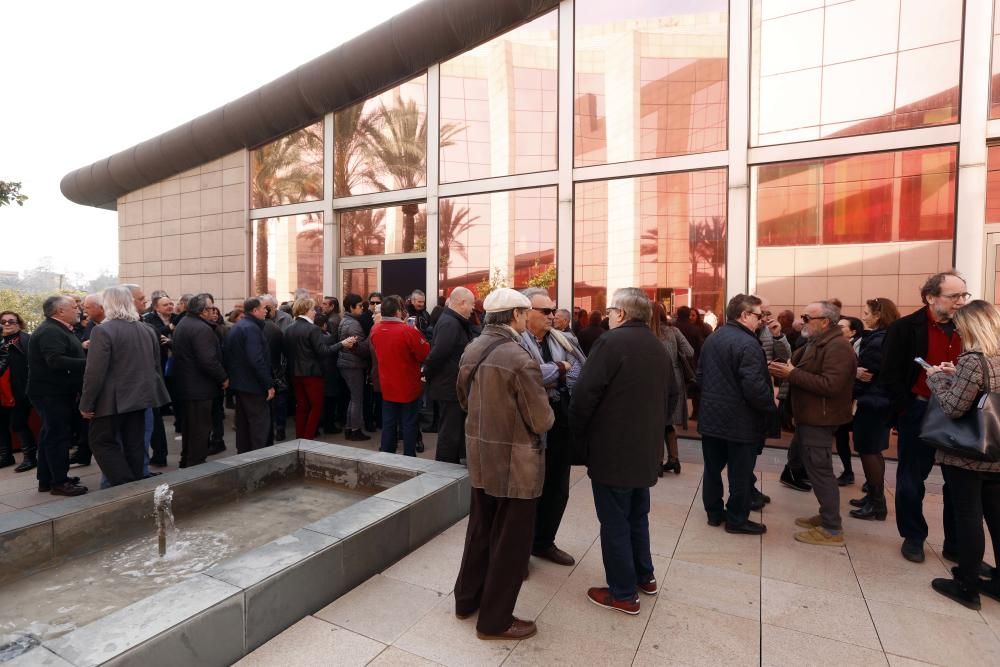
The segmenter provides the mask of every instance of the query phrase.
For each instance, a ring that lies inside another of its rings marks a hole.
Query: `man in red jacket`
[[[423,392],[423,385],[421,381],[421,365],[430,352],[430,345],[417,328],[406,324],[400,317],[405,314],[401,298],[397,296],[383,297],[381,312],[381,321],[372,328],[369,340],[378,362],[378,376],[382,391],[383,403],[383,426],[380,451],[396,453],[397,424],[401,423],[404,443],[404,456],[416,456],[419,405]]]

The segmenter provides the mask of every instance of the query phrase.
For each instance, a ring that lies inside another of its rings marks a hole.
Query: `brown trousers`
[[[495,498],[487,494],[481,489],[472,488],[470,512],[465,547],[460,570],[455,586],[456,613],[462,615],[470,614],[479,609],[477,631],[493,635],[505,632],[513,622],[513,611],[527,568],[533,541],[538,499]]]

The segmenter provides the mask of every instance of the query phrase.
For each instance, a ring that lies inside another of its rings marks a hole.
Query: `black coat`
[[[574,387],[570,408],[570,422],[578,461],[585,461],[591,479],[601,484],[629,488],[647,488],[656,484],[659,474],[665,427],[678,399],[678,393],[671,362],[662,344],[644,322],[626,322],[618,328],[608,331],[596,341]]]
[[[221,343],[213,325],[198,316],[184,316],[176,326],[173,337],[173,355],[172,374],[178,400],[194,401],[211,400],[221,395],[223,382],[228,378],[223,363],[223,356]]]
[[[756,336],[745,327],[731,320],[704,340],[695,379],[702,390],[698,424],[700,434],[727,440],[757,445],[762,444],[776,413],[773,385],[768,371],[765,353]]]
[[[230,380],[230,390],[260,395],[266,394],[268,390],[274,386],[272,372],[270,351],[263,331],[265,323],[248,314],[243,317],[233,326],[225,340],[224,349],[225,366]]]
[[[286,383],[286,365],[284,354],[283,333],[278,324],[272,319],[268,319],[264,321],[263,332],[269,352],[272,372],[272,377],[282,383]]]
[[[298,316],[284,332],[283,341],[288,373],[292,377],[322,377],[326,374],[322,359],[333,354],[342,348],[342,344],[336,341],[336,337],[324,336],[319,327]]]
[[[48,318],[32,333],[28,346],[29,371],[27,395],[32,398],[59,396],[76,396],[81,391],[86,360],[84,350],[76,335],[61,322]]]
[[[584,354],[589,356],[592,347],[596,340],[608,331],[599,325],[589,325],[581,330],[577,336],[578,341]]]
[[[161,362],[161,367],[165,367],[169,356],[170,346],[161,344],[160,337],[163,336],[169,339],[172,337],[173,331],[170,327],[166,325],[157,313],[152,311],[142,315],[141,320],[152,328],[156,334]]]
[[[858,367],[867,369],[873,376],[872,382],[866,383],[856,380],[854,386],[854,399],[861,399],[866,396],[864,400],[882,405],[883,409],[888,406],[888,397],[885,387],[879,383],[883,366],[884,347],[887,334],[886,329],[878,329],[864,334],[859,352]]]
[[[906,409],[914,399],[911,389],[916,383],[922,368],[914,362],[914,357],[926,358],[928,350],[928,306],[917,311],[901,318],[888,327],[882,353],[882,372],[878,381],[886,390],[889,396],[892,412],[899,413]]]
[[[1,376],[6,370],[10,370],[10,377],[11,389],[15,400],[18,404],[27,400],[27,389],[29,373],[28,358],[29,343],[31,335],[23,331],[18,334],[17,343],[9,345],[6,351],[6,359],[0,369]]]
[[[431,350],[425,361],[423,368],[430,398],[434,400],[457,401],[456,384],[461,356],[473,336],[470,322],[449,307],[442,311],[433,331]]]

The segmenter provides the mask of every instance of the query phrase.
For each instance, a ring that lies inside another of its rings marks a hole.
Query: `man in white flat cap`
[[[539,363],[528,353],[521,338],[531,306],[529,298],[514,290],[502,287],[490,293],[484,301],[485,316],[483,334],[468,345],[461,359],[456,388],[461,407],[467,412],[466,427],[467,464],[472,488],[469,521],[461,568],[455,586],[456,615],[464,620],[479,611],[476,627],[479,639],[523,639],[536,634],[536,623],[515,618],[513,612],[532,549],[537,504],[543,488],[545,460],[542,435],[552,427],[555,418],[543,385]]]

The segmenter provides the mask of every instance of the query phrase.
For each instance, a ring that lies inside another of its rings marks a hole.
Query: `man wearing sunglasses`
[[[790,449],[790,459],[799,455],[820,506],[819,514],[794,520],[795,524],[807,530],[794,535],[796,541],[821,546],[842,546],[844,541],[840,512],[839,486],[833,470],[832,447],[834,433],[839,426],[852,419],[852,397],[857,361],[852,345],[842,334],[837,324],[841,315],[839,306],[830,301],[819,301],[808,305],[802,317],[804,324],[802,335],[809,338],[810,344],[796,351],[791,362],[775,360],[768,365],[771,376],[787,381],[791,388],[790,397],[796,428],[793,445]],[[798,462],[790,460],[789,465],[794,468]]]
[[[913,359],[920,357],[932,366],[947,362],[956,363],[962,351],[962,343],[951,317],[969,300],[964,279],[953,270],[930,276],[921,289],[922,308],[897,320],[888,328],[883,348],[883,369],[879,380],[888,390],[891,402],[890,409],[898,431],[898,460],[896,482],[895,505],[897,528],[902,539],[901,553],[908,560],[919,563],[925,559],[923,546],[928,534],[928,526],[921,510],[925,492],[924,483],[934,465],[935,450],[919,440],[919,433],[930,395],[925,372]],[[946,483],[943,489],[944,557],[954,560],[958,552],[949,489]]]
[[[569,567],[575,563],[573,556],[558,548],[554,541],[568,501],[571,460],[571,446],[568,413],[569,395],[578,378],[585,359],[583,352],[559,332],[553,329],[553,321],[556,308],[547,291],[541,288],[529,288],[521,291],[530,301],[532,309],[528,311],[526,332],[522,336],[526,347],[541,369],[543,384],[556,417],[554,426],[546,433],[545,470],[544,488],[538,504],[532,555]]]

